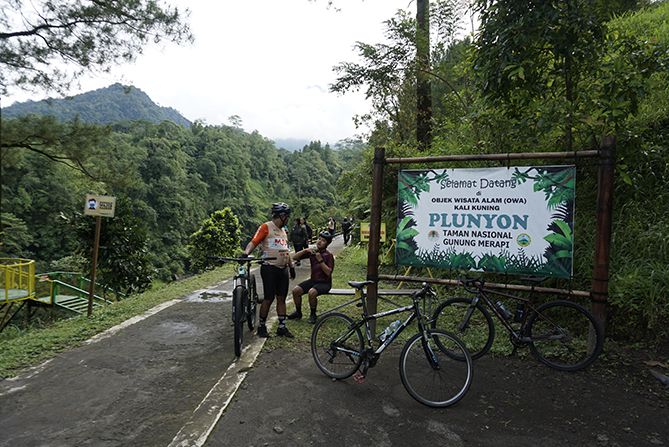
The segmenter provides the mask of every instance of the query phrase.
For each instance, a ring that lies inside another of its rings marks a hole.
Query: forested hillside
[[[136,121],[140,120],[155,123],[170,121],[186,127],[190,125],[190,121],[183,117],[179,112],[172,108],[159,106],[152,101],[146,93],[132,86],[125,86],[117,83],[107,87],[74,96],[70,98],[51,98],[46,100],[21,102],[13,104],[2,111],[5,118],[11,118],[34,114],[42,116],[52,116],[61,121],[69,121],[77,118],[84,122],[94,124],[111,124],[124,121]]]
[[[150,277],[169,279],[187,272],[189,265],[187,246],[191,235],[212,212],[229,207],[239,220],[244,244],[251,237],[258,223],[267,220],[270,203],[283,200],[293,207],[296,216],[307,216],[315,226],[323,225],[327,215],[336,213],[335,185],[342,169],[339,154],[328,146],[313,142],[296,152],[278,150],[271,141],[256,133],[249,134],[237,128],[224,126],[207,126],[196,123],[187,128],[165,121],[159,124],[143,122],[126,123],[103,127],[75,122],[62,123],[50,117],[29,117],[3,120],[2,221],[5,235],[1,255],[36,259],[40,270],[83,270],[89,260],[93,219],[82,216],[84,194],[91,193],[112,195],[118,197],[117,214],[113,219],[105,219],[101,255],[103,278],[117,265],[132,259],[144,286]],[[50,139],[23,139],[32,128]]]

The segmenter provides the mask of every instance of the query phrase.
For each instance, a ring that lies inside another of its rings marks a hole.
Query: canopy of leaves
[[[159,42],[166,39],[179,43],[193,40],[189,27],[184,21],[189,12],[166,6],[156,0],[121,0],[115,1],[67,0],[45,1],[7,0],[0,10],[0,94],[5,95],[10,87],[31,90],[42,88],[47,90],[66,91],[72,81],[85,72],[94,69],[107,71],[115,64],[134,60],[148,42]]]
[[[241,243],[240,237],[241,235],[239,221],[230,208],[226,208],[216,211],[203,221],[199,229],[190,236],[190,243],[188,247],[190,256],[191,268],[194,271],[201,271],[216,264],[217,263],[209,258],[218,256],[231,257],[236,255]]]

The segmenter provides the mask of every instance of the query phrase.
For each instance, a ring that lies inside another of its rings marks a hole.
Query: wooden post
[[[378,281],[378,269],[380,245],[381,214],[383,179],[383,172],[385,160],[385,149],[381,147],[376,147],[374,154],[372,177],[372,194],[371,203],[370,230],[368,249],[367,274],[367,279],[370,280]],[[377,309],[377,297],[378,283],[369,284],[367,291],[367,307],[370,314],[376,313]],[[375,321],[371,321],[371,325],[372,336],[375,336]]]
[[[608,298],[609,267],[612,224],[612,217],[614,182],[615,158],[615,137],[607,135],[602,142],[601,153],[598,175],[597,216],[596,228],[595,253],[592,284],[592,312],[604,330],[606,322],[606,305]]]
[[[95,285],[98,256],[101,228],[101,218],[98,214],[96,217],[96,225],[94,242],[93,251],[92,269],[89,287],[89,291],[87,312],[87,316],[90,317],[93,311],[93,300]]]

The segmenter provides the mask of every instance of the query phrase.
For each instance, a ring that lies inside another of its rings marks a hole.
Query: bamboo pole
[[[97,266],[99,246],[101,227],[101,218],[98,214],[96,217],[96,223],[94,243],[92,257],[92,266],[91,279],[89,287],[89,292],[87,310],[87,316],[91,318],[93,311],[93,300],[95,285]]]
[[[405,158],[388,158],[384,161],[389,164],[403,164],[450,161],[480,161],[491,160],[504,161],[534,159],[567,159],[571,158],[576,159],[581,158],[596,157],[600,155],[600,151],[596,150],[586,150],[585,151],[559,152],[514,153],[498,154],[447,155]]]
[[[484,287],[489,288],[501,289],[519,292],[535,292],[545,294],[553,294],[587,298],[591,298],[591,293],[588,291],[573,290],[534,286],[530,286],[511,284],[506,284],[486,282]],[[420,277],[397,275],[389,275],[381,274],[377,276],[379,280],[410,282],[423,282],[444,285],[457,286],[461,284],[459,280],[453,279],[443,279],[427,277]]]
[[[595,247],[595,255],[592,282],[592,294],[593,298],[592,309],[593,314],[604,330],[606,322],[606,306],[608,299],[608,292],[609,270],[611,237],[615,160],[615,151],[616,141],[614,136],[606,136],[603,141],[601,149],[602,156],[598,174],[597,217]]]
[[[383,175],[385,152],[385,148],[381,147],[375,148],[372,175],[372,193],[371,202],[370,229],[368,248],[367,279],[376,281],[378,274],[379,255],[380,247],[381,213],[381,209],[383,194]],[[378,286],[376,282],[369,285],[367,291],[367,302],[368,310],[370,314],[376,313],[377,307],[377,292]],[[373,337],[375,334],[375,321],[371,321],[371,330]]]

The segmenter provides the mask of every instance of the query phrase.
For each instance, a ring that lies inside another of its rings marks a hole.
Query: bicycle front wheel
[[[444,331],[437,329],[428,329],[425,341],[422,333],[414,335],[405,345],[400,356],[399,370],[402,383],[409,394],[419,402],[427,406],[441,408],[453,405],[463,398],[471,385],[472,377],[472,359],[464,343],[454,336]],[[451,354],[457,352],[457,357]]]
[[[316,364],[323,373],[332,378],[339,379],[346,379],[355,373],[360,366],[362,359],[361,355],[363,348],[363,338],[361,332],[350,317],[340,313],[331,313],[321,318],[316,322],[311,335],[311,351]]]
[[[436,308],[432,318],[432,329],[439,329],[456,335],[465,343],[473,359],[477,359],[486,354],[492,346],[495,334],[495,328],[491,315],[479,302],[474,306],[470,298],[457,297],[445,301]],[[457,358],[458,352],[450,353]]]
[[[256,287],[255,276],[251,274],[249,281],[248,295],[246,300],[247,316],[246,314],[248,328],[251,332],[254,330],[256,324],[257,312],[257,292]]]
[[[570,301],[559,300],[546,303],[538,307],[536,311],[529,319],[527,332],[530,339],[530,350],[537,359],[548,366],[561,371],[575,371],[583,369],[590,365],[601,352],[603,345],[603,332],[601,327],[592,315],[584,308],[578,304]]]
[[[249,291],[249,299],[255,301],[255,303],[260,304],[264,301],[260,298],[257,292],[256,280],[255,275],[251,274],[250,276]]]
[[[235,354],[238,358],[241,354],[243,339],[244,309],[244,296],[247,292],[245,288],[240,285],[233,290],[232,305],[232,315],[234,331],[234,338],[233,345]]]

